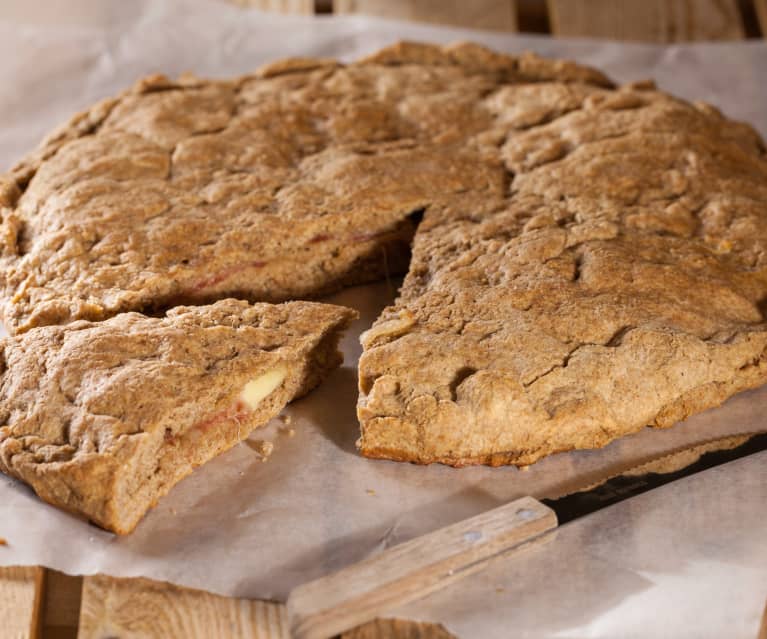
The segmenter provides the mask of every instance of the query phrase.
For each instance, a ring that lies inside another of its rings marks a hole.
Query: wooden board
[[[737,0],[688,0],[684,2],[676,0],[548,0],[551,28],[551,33],[558,36],[591,37],[654,42],[669,42],[715,40],[738,40],[745,38],[745,32],[737,5]]]
[[[309,15],[314,13],[314,0],[230,0],[233,2],[242,6],[247,6],[267,11],[273,11],[282,13],[303,14]]]
[[[515,0],[334,0],[333,11],[340,14],[356,13],[391,18],[483,29],[510,31],[517,31],[517,16]]]
[[[231,599],[144,579],[120,579],[104,576],[83,578],[37,567],[0,568],[0,616],[3,624],[0,636],[4,639],[119,639],[173,637],[238,637],[260,639],[288,639],[284,606],[271,603]],[[342,639],[454,639],[441,625],[384,619],[371,622],[344,635]]]
[[[754,0],[754,6],[762,36],[767,39],[767,0]]]
[[[45,589],[41,617],[42,635],[43,639],[76,639],[79,620],[81,596],[83,583],[83,578],[78,576],[74,577],[60,572],[48,569],[45,575]]]
[[[407,621],[396,619],[377,619],[364,625],[344,633],[339,639],[456,639],[454,635],[448,632],[442,625]]]
[[[83,590],[78,639],[103,639],[107,637],[138,639],[164,639],[168,637],[183,637],[187,639],[207,639],[215,637],[235,637],[243,639],[289,639],[284,605],[223,597],[205,592],[182,588],[170,584],[144,579],[119,579],[102,576],[85,577]]]
[[[521,31],[573,37],[591,37],[654,42],[673,42],[703,40],[737,40],[746,37],[767,36],[767,0],[640,0],[515,0],[358,0],[228,0],[235,4],[284,13],[305,14],[334,12],[340,14],[356,13],[389,18],[455,26],[516,32]]]
[[[39,617],[44,585],[44,569],[39,567],[2,567],[0,571],[0,622],[2,626],[0,634],[4,639],[36,639],[39,635],[40,626]]]

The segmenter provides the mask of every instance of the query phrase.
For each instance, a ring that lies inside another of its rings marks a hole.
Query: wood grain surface
[[[39,615],[42,599],[44,583],[44,569],[37,567],[2,567],[0,571],[0,635],[5,639],[36,639],[40,633]]]
[[[548,0],[552,35],[560,36],[591,37],[664,43],[668,42],[714,40],[738,40],[746,37],[736,0],[614,0]]]
[[[245,639],[289,639],[284,606],[266,602],[228,598],[146,579],[119,579],[102,576],[85,577],[79,623],[78,639],[162,639],[170,637],[182,637],[186,639],[207,639],[215,637],[233,637]]]
[[[334,12],[340,14],[357,13],[382,17],[457,26],[494,30],[517,31],[517,10],[514,0],[334,0],[333,6]]]
[[[755,10],[759,25],[760,30],[763,37],[767,38],[767,0],[753,0]]]
[[[340,639],[457,639],[450,633],[441,625],[415,622],[397,619],[377,619],[373,621],[342,634]]]
[[[315,13],[360,14],[428,23],[512,32],[525,31],[571,37],[590,37],[663,43],[689,41],[736,40],[767,35],[767,0],[455,0],[229,0],[234,3],[270,11],[307,14]]]
[[[5,639],[162,639],[180,637],[192,639],[202,638],[289,639],[284,606],[264,602],[230,599],[145,579],[119,579],[105,576],[75,577],[37,567],[0,567],[0,638]],[[344,634],[340,639],[456,639],[440,625],[393,619],[378,619]]]
[[[267,11],[273,11],[282,13],[303,14],[314,14],[315,4],[314,0],[229,0],[242,6],[247,6]]]
[[[45,570],[45,585],[41,617],[42,639],[76,639],[79,620],[83,578],[79,576],[73,577],[54,570]]]

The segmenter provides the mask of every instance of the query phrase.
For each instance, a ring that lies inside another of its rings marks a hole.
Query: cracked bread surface
[[[79,319],[100,320],[125,311],[161,310],[182,303],[203,303],[229,296],[258,301],[278,301],[319,295],[350,284],[382,278],[386,271],[404,273],[414,228],[408,217],[426,206],[475,208],[505,190],[505,173],[493,144],[473,139],[501,132],[491,106],[504,86],[556,78],[563,82],[607,84],[603,74],[571,63],[547,61],[533,56],[507,57],[467,44],[442,49],[407,43],[349,65],[321,59],[291,59],[267,65],[254,74],[228,81],[201,80],[187,75],[174,82],[162,76],[146,78],[121,95],[76,116],[0,179],[0,284],[3,290],[5,323],[10,333]]]
[[[174,308],[163,317],[151,317],[128,312],[102,322],[77,321],[64,326],[43,327],[0,341],[3,366],[0,384],[0,470],[29,484],[46,502],[83,515],[108,530],[129,533],[149,508],[193,469],[247,437],[251,431],[276,415],[286,403],[308,392],[342,361],[337,340],[357,313],[347,308],[317,303],[256,304],[230,299],[208,306]],[[285,371],[284,378],[256,407],[247,407],[240,397],[247,382],[275,370]]]
[[[268,300],[314,295],[405,268],[413,213],[422,212],[409,271],[399,299],[365,336],[360,369],[360,449],[364,455],[420,462],[526,464],[554,451],[595,447],[647,425],[665,426],[765,381],[765,310],[767,306],[767,179],[764,143],[749,126],[726,119],[711,106],[674,99],[647,82],[618,88],[598,71],[567,62],[499,54],[469,43],[444,47],[403,42],[347,66],[330,60],[296,59],[269,64],[253,75],[231,81],[152,78],[76,117],[0,180],[0,269],[6,324],[13,333],[81,318],[97,320],[125,311],[167,307],[182,301],[200,303],[225,295]]]
[[[505,86],[485,98],[493,115],[493,147],[483,146],[487,130],[466,142],[479,145],[505,171],[507,187],[473,207],[458,203],[451,210],[428,206],[414,243],[412,263],[398,299],[362,338],[364,350],[359,366],[361,438],[358,445],[363,455],[422,463],[526,465],[554,452],[597,447],[647,426],[665,427],[767,380],[767,160],[763,141],[751,127],[728,120],[711,106],[684,102],[643,83],[618,88],[558,81]]]

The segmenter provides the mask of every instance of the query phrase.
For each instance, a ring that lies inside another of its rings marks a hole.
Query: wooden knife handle
[[[395,607],[422,597],[481,569],[490,558],[523,545],[557,526],[557,519],[553,510],[531,497],[524,497],[513,502],[393,547],[335,573],[295,588],[288,598],[287,607],[291,636],[297,639],[326,639],[378,617]]]

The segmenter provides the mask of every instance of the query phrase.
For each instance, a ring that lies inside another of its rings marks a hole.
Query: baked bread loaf
[[[489,191],[499,195],[505,187],[503,167],[480,156],[486,146],[466,145],[467,138],[485,131],[492,118],[479,101],[502,86],[503,77],[542,80],[551,75],[604,83],[603,75],[572,65],[526,57],[510,66],[503,57],[489,63],[483,50],[467,45],[432,63],[394,66],[387,53],[346,67],[329,60],[288,60],[268,65],[253,75],[230,81],[210,81],[187,77],[175,82],[160,76],[145,79],[117,98],[105,100],[58,130],[0,181],[0,284],[6,328],[12,333],[78,319],[100,320],[125,311],[158,311],[183,303],[201,304],[230,296],[255,301],[276,301],[315,296],[406,269],[414,226],[410,218],[428,207],[483,207]],[[405,49],[428,59],[430,48],[410,44]]]
[[[419,462],[526,464],[554,451],[596,447],[648,425],[665,426],[767,380],[767,164],[764,144],[752,128],[726,119],[712,107],[678,100],[645,83],[616,88],[601,72],[568,62],[499,54],[470,43],[444,47],[403,42],[348,66],[331,60],[297,59],[276,62],[233,82],[153,77],[75,118],[0,180],[0,273],[6,326],[13,333],[78,319],[99,320],[127,311],[157,311],[182,303],[203,303],[227,296],[270,301],[315,295],[407,269],[408,245],[418,223],[410,269],[398,300],[365,336],[360,369],[360,449],[364,455]]]
[[[498,171],[497,185],[474,204],[461,202],[445,208],[428,205],[415,240],[411,265],[399,298],[363,337],[364,353],[359,364],[361,452],[368,456],[425,463],[526,465],[557,451],[597,447],[647,426],[667,426],[767,380],[767,160],[764,143],[750,127],[726,119],[711,106],[681,102],[646,83],[614,89],[587,78],[558,76],[546,81],[507,80],[473,103],[486,120],[477,130],[457,114],[443,125],[463,131],[462,146],[485,158],[489,171]],[[406,49],[388,52],[390,64],[433,65],[428,54],[414,60]],[[486,77],[449,59],[449,52],[433,48],[429,56],[472,78]]]
[[[338,306],[304,302],[277,305],[255,304],[230,299],[208,306],[175,308],[159,319],[129,312],[99,323],[82,320],[63,326],[42,327],[1,341],[2,367],[0,386],[0,470],[29,484],[45,502],[83,515],[106,529],[123,534],[130,532],[151,506],[192,470],[247,437],[251,431],[276,415],[288,402],[313,388],[342,361],[337,346],[340,335],[356,313]]]

